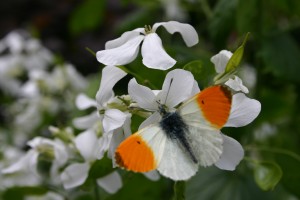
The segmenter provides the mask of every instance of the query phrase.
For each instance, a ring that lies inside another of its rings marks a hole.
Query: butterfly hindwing
[[[147,172],[156,169],[161,159],[165,145],[166,137],[158,125],[154,124],[146,127],[140,130],[126,139],[120,144],[116,150],[115,156],[116,162],[119,166],[131,171],[140,172]]]
[[[197,94],[192,98],[180,106],[178,110],[179,113],[188,128],[187,138],[190,140],[191,146],[198,161],[201,166],[209,166],[215,163],[219,159],[223,149],[223,139],[220,133],[219,129],[221,129],[227,121],[229,117],[231,106],[231,95],[230,91],[226,88],[219,85],[210,87]]]

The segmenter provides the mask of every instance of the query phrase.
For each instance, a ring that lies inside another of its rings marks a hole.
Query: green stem
[[[300,162],[300,156],[297,154],[288,150],[277,148],[261,147],[250,146],[246,146],[244,149],[247,151],[255,150],[264,151],[275,153],[282,154],[289,156]]]
[[[185,195],[186,183],[185,181],[177,181],[175,182],[174,183],[174,195],[173,200],[183,200],[185,199]]]
[[[213,13],[207,1],[208,0],[200,0],[200,3],[203,11],[207,18],[207,19],[211,19],[213,15]]]
[[[100,200],[100,196],[98,184],[97,183],[95,179],[94,184],[94,190],[95,200]]]
[[[136,78],[140,81],[145,83],[153,89],[157,89],[158,88],[149,81],[145,81],[147,80],[145,79],[138,74],[132,71],[124,66],[116,66],[121,69],[127,73],[130,74]]]
[[[96,57],[96,53],[92,50],[90,48],[86,47],[85,49],[89,52],[94,56]]]

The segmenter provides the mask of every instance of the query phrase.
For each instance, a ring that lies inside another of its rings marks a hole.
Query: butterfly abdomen
[[[187,126],[180,115],[176,112],[166,112],[163,116],[161,121],[160,122],[160,126],[161,128],[167,136],[169,138],[173,140],[177,140],[188,153],[195,164],[198,162],[193,152],[189,142],[186,135],[188,132],[188,128]]]

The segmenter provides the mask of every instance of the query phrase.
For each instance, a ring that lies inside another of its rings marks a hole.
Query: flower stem
[[[184,200],[185,198],[185,194],[186,182],[184,181],[177,181],[175,182],[174,183],[174,195],[173,200]]]
[[[92,50],[90,48],[86,47],[85,49],[94,56],[96,57],[96,53]]]
[[[261,151],[265,151],[279,154],[283,154],[291,157],[300,162],[300,155],[297,154],[288,150],[283,149],[279,148],[275,148],[263,147],[250,146],[246,146],[245,149],[247,151],[256,150]]]
[[[213,13],[207,1],[208,0],[200,0],[200,2],[202,9],[204,13],[207,18],[207,19],[211,19],[213,14]]]
[[[94,184],[94,190],[95,200],[100,200],[100,197],[98,185],[95,179]]]

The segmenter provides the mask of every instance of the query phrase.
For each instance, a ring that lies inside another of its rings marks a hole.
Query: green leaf
[[[210,85],[213,76],[215,72],[215,71],[212,65],[203,65],[203,62],[199,60],[195,60],[186,64],[183,68],[185,70],[190,71],[193,75],[195,79],[200,85],[200,86],[205,87],[209,85]]]
[[[213,16],[208,23],[209,25],[209,32],[212,38],[215,43],[215,46],[219,48],[223,48],[224,47],[229,36],[234,27],[234,23],[232,23],[235,19],[235,14],[238,1],[236,0],[229,0],[231,1],[225,0],[219,0],[213,10]]]
[[[250,34],[251,33],[247,33],[242,44],[233,54],[229,60],[227,64],[225,69],[225,73],[229,73],[235,70],[236,70],[240,63],[243,56],[245,46],[247,41]]]
[[[13,200],[11,199],[22,200],[27,195],[41,195],[45,194],[48,190],[46,188],[42,187],[37,187],[25,186],[23,187],[14,187],[6,189],[4,193],[2,195],[2,199],[5,200]]]
[[[299,60],[300,56],[300,50],[296,40],[288,34],[284,33],[277,35],[273,36],[264,40],[263,41],[263,45],[260,54],[261,55],[265,65],[268,72],[270,72],[276,76],[281,78],[285,80],[294,81],[299,83],[300,81],[299,77],[300,71],[300,64]]]
[[[270,190],[274,188],[278,183],[280,180],[282,176],[282,171],[279,165],[273,162],[260,162],[256,164],[254,171],[254,177],[256,182],[261,189],[266,190]]]
[[[258,22],[260,20],[259,16],[259,9],[257,9],[259,5],[259,1],[261,0],[250,0],[246,1],[239,1],[238,3],[236,21],[238,32],[242,34],[246,32],[256,32],[256,30],[258,30],[260,24],[256,22]]]
[[[92,30],[101,24],[105,12],[105,1],[101,0],[84,0],[82,4],[77,7],[72,14],[69,23],[69,28],[72,34],[76,35],[81,33],[85,31],[89,31]]]

